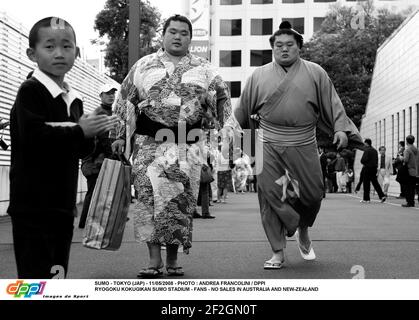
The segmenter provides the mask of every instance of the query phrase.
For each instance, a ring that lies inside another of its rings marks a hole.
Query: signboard
[[[209,59],[210,54],[209,49],[209,22],[210,18],[209,7],[209,0],[190,0],[189,3],[190,6],[189,11],[189,18],[191,21],[193,29],[193,35],[190,48],[190,53],[197,55],[206,59]]]

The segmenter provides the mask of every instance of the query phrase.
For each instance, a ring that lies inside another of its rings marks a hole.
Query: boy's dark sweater
[[[83,105],[81,100],[75,99],[71,105],[69,118],[66,104],[60,94],[55,100],[46,87],[35,78],[31,78],[23,83],[19,90],[10,115],[11,122],[10,126],[11,138],[10,201],[8,211],[10,215],[56,214],[74,215],[75,210],[77,191],[79,159],[85,156],[93,150],[93,139],[86,139],[80,126],[64,127],[60,126],[54,127],[46,124],[46,122],[77,122],[83,113]]]

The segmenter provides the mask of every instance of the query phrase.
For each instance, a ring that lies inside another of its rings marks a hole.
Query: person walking
[[[233,152],[229,152],[231,148],[229,147],[229,143],[226,139],[220,143],[219,147],[219,151],[217,156],[217,190],[218,188],[217,197],[217,203],[226,203],[228,192],[233,188],[232,183],[233,183],[232,178],[232,172],[230,160],[230,155]],[[223,152],[224,148],[227,151]]]
[[[385,146],[380,146],[379,151],[380,154],[379,159],[379,166],[377,179],[386,197],[388,196],[388,191],[390,184],[390,177],[393,173],[393,169],[392,160],[387,154],[386,156],[386,150]]]
[[[120,125],[115,132],[116,140],[113,144],[113,151],[130,155],[132,137],[140,135],[144,137],[137,147],[139,151],[133,161],[134,186],[138,193],[138,200],[133,211],[134,219],[135,238],[138,242],[146,243],[149,251],[149,265],[139,271],[138,277],[158,277],[162,275],[164,265],[161,255],[161,246],[166,245],[166,271],[169,276],[183,276],[185,271],[178,264],[178,247],[182,246],[184,254],[188,254],[192,244],[192,215],[196,208],[202,163],[206,162],[202,156],[203,139],[195,140],[195,133],[199,132],[202,138],[202,123],[204,115],[210,117],[217,129],[233,130],[236,126],[232,112],[229,89],[215,68],[207,60],[194,55],[189,52],[193,32],[190,20],[182,15],[175,15],[168,18],[163,25],[162,40],[163,48],[152,54],[142,57],[131,69],[123,82],[115,104],[115,113],[120,119]],[[193,140],[184,139],[192,134]]]
[[[344,176],[344,174],[346,170],[346,164],[344,159],[340,153],[341,152],[337,152],[336,156],[335,167],[336,177],[336,181],[338,188],[337,192],[339,193],[346,192],[346,179]]]
[[[215,217],[211,215],[209,211],[210,201],[210,185],[213,180],[212,168],[211,161],[211,155],[209,149],[208,142],[204,146],[204,157],[207,156],[207,162],[202,164],[199,191],[197,205],[201,207],[201,215],[194,213],[194,218],[198,216],[204,219],[214,219]]]
[[[336,91],[326,72],[318,65],[300,58],[300,53],[303,43],[303,36],[293,29],[289,21],[284,21],[269,39],[274,58],[272,62],[256,69],[247,81],[234,113],[242,129],[263,129],[263,135],[259,135],[256,140],[256,154],[263,155],[263,160],[255,162],[262,169],[258,177],[258,195],[262,224],[272,249],[272,257],[263,264],[264,269],[280,269],[284,265],[285,259],[286,236],[295,235],[300,253],[303,259],[313,261],[316,257],[308,230],[315,222],[323,197],[323,177],[318,152],[315,132],[317,126],[334,136],[334,142],[339,149],[348,146],[348,140],[363,148],[362,140],[355,126],[347,116]]]
[[[400,185],[400,193],[398,197],[396,198],[400,199],[404,199],[406,197],[406,193],[405,190],[406,186],[404,182],[402,181],[403,179],[402,174],[403,170],[401,170],[403,166],[403,159],[405,148],[405,142],[403,141],[399,141],[398,150],[396,157],[393,162],[393,166],[395,167],[397,172],[396,176],[396,180]]]
[[[360,189],[363,184],[364,176],[364,170],[365,172],[364,165],[361,169],[359,176],[359,179],[357,184],[354,190],[355,195]]]
[[[364,190],[363,195],[363,199],[359,202],[364,203],[370,203],[370,182],[374,188],[378,195],[381,202],[386,202],[386,197],[381,188],[377,180],[378,156],[377,150],[372,147],[371,139],[367,138],[364,142],[366,147],[364,151],[363,155],[361,159],[361,163],[363,166],[363,188]]]
[[[419,154],[418,150],[414,144],[415,138],[411,135],[406,136],[406,142],[407,146],[404,152],[402,160],[403,160],[403,165],[407,167],[407,174],[405,178],[405,189],[406,203],[402,204],[402,207],[414,207],[415,205],[414,197],[415,195],[416,179],[417,171],[419,163]]]
[[[327,181],[328,191],[329,193],[333,193],[337,192],[338,189],[336,179],[335,164],[335,160],[337,159],[333,159],[329,157],[328,156],[326,160],[327,162],[326,170],[327,174]]]

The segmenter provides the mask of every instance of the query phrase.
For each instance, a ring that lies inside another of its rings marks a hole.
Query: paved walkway
[[[385,279],[419,279],[419,270],[417,264],[419,260],[419,208],[400,208],[402,200],[391,198],[382,205],[377,199],[368,204],[360,204],[358,195],[338,194],[328,194],[322,205],[322,208],[311,234],[318,259],[313,262],[306,262],[301,259],[294,239],[290,239],[286,252],[287,262],[285,268],[278,270],[263,270],[263,262],[271,256],[270,248],[261,225],[256,193],[230,194],[227,204],[216,204],[210,208],[212,214],[217,218],[213,220],[194,219],[193,246],[189,255],[180,254],[179,263],[185,268],[185,279],[351,279],[355,270],[363,270],[366,278]],[[127,225],[122,246],[118,252],[99,251],[86,248],[81,245],[82,230],[75,229],[70,261],[69,279],[134,279],[139,269],[147,264],[148,254],[145,245],[134,242],[132,217]],[[10,220],[2,218],[0,222],[0,279],[16,278],[13,252]]]

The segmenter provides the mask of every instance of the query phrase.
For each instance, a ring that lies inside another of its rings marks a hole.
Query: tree
[[[373,73],[377,50],[402,22],[405,18],[406,14],[391,13],[385,9],[375,10],[371,0],[361,3],[357,10],[337,4],[331,7],[331,11],[327,15],[319,31],[315,33],[311,41],[307,42],[304,47],[301,56],[305,59],[318,63],[327,71],[340,97],[348,115],[359,129],[368,99],[369,90]],[[330,139],[324,134],[318,132],[317,136],[320,144],[327,147],[331,145]],[[353,28],[354,19],[362,16],[360,28]]]
[[[111,73],[110,76],[121,84],[128,72],[128,44],[129,22],[129,0],[107,0],[105,7],[96,17],[94,29],[98,31],[101,38],[107,36],[109,41],[106,47],[105,66],[109,68]],[[140,57],[144,56],[158,50],[160,46],[155,39],[155,37],[161,24],[161,15],[156,8],[151,6],[148,0],[140,1],[141,11],[140,42]],[[99,38],[93,41],[98,42]]]

